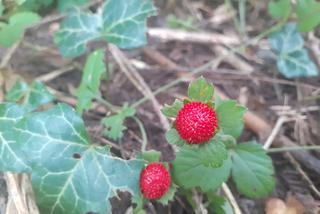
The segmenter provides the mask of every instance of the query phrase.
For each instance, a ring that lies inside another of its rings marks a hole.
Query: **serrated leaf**
[[[202,164],[205,166],[209,166],[215,168],[221,167],[223,163],[228,157],[228,153],[226,149],[224,144],[220,141],[219,140],[218,142],[216,138],[213,138],[212,140],[207,143],[206,143],[195,148],[189,148],[197,152],[198,152],[198,156],[201,160]]]
[[[36,109],[42,105],[52,102],[54,100],[54,96],[46,89],[45,85],[38,81],[33,81],[31,85],[29,86],[23,81],[18,79],[14,86],[10,89],[6,96],[6,101],[14,102],[18,102],[22,100],[22,103],[25,108],[26,109],[30,111]]]
[[[22,151],[28,154],[29,160],[33,167],[32,176],[32,183],[36,196],[37,202],[41,213],[75,214],[92,212],[104,214],[111,213],[110,198],[117,195],[117,191],[128,191],[134,194],[139,194],[138,182],[141,169],[143,168],[144,162],[139,160],[132,160],[128,161],[112,156],[107,147],[101,147],[90,144],[88,135],[86,131],[82,120],[71,107],[64,104],[59,104],[52,109],[38,113],[33,113],[23,118],[16,124],[15,128],[19,134],[16,139],[21,146]]]
[[[212,192],[208,192],[207,195],[209,202],[210,202],[209,207],[208,207],[211,212],[217,214],[234,214],[233,208],[232,207],[230,203],[224,198],[220,196],[219,196]]]
[[[176,99],[172,105],[169,105],[165,104],[165,105],[161,110],[161,111],[165,116],[170,117],[176,117],[179,111],[183,106],[183,102],[180,102],[182,101]]]
[[[149,163],[154,162],[158,162],[160,161],[161,153],[161,152],[153,150],[150,150],[142,152],[142,159],[143,159],[149,162]]]
[[[157,202],[158,202],[165,206],[169,204],[168,203],[174,199],[174,196],[176,192],[176,186],[173,184],[172,184],[169,189],[167,193],[164,196],[157,200]]]
[[[203,102],[207,102],[211,101],[214,94],[214,88],[212,84],[207,83],[205,79],[202,77],[199,78],[191,83],[190,84],[188,88],[188,96],[191,100],[196,101]]]
[[[238,138],[241,134],[243,130],[244,125],[243,120],[243,116],[246,111],[247,111],[245,107],[238,105],[236,101],[232,100],[222,100],[216,108],[216,112],[218,119],[218,125],[224,134],[233,136],[234,138]]]
[[[76,107],[78,112],[81,113],[85,110],[90,109],[92,105],[92,100],[98,92],[99,90],[102,74],[106,72],[106,67],[104,62],[105,54],[104,56],[104,51],[100,49],[90,54],[87,60],[83,71],[82,80],[78,89],[76,93],[77,99],[77,107]]]
[[[102,120],[102,123],[107,127],[105,130],[104,134],[108,137],[114,140],[117,140],[123,137],[123,132],[126,128],[126,126],[124,126],[124,121],[127,117],[131,117],[135,115],[135,109],[127,106],[124,106],[122,110],[118,113],[114,115],[107,117]]]
[[[238,190],[240,192],[249,197],[255,198],[265,196],[272,191],[275,185],[274,175],[274,171],[271,159],[266,153],[262,146],[256,143],[252,142],[238,144],[232,155],[233,166],[232,167],[232,176]]]
[[[236,139],[233,137],[229,135],[226,135],[222,133],[218,132],[215,136],[215,140],[224,144],[226,148],[226,149],[230,149],[234,148],[237,144]]]
[[[176,129],[172,128],[173,129],[168,130],[165,135],[167,142],[174,145],[178,145],[181,146],[185,144],[186,143],[180,136]]]
[[[280,30],[280,31],[275,33],[269,37],[269,42],[272,49],[277,55],[277,66],[279,70],[285,77],[290,78],[299,77],[314,76],[318,75],[318,69],[314,62],[310,58],[307,52],[304,48],[304,40],[300,34],[297,30],[297,26],[293,23],[289,23]]]
[[[89,0],[66,0],[68,1],[64,0],[59,0],[58,3],[58,7],[59,11],[66,11],[66,10],[76,6],[84,5]]]
[[[17,13],[10,17],[10,18],[7,25],[3,26],[0,31],[0,45],[5,47],[9,47],[18,41],[22,36],[25,29],[26,28],[38,22],[41,18],[38,14],[31,12],[19,12],[21,13]]]
[[[5,96],[5,100],[11,102],[16,102],[23,98],[28,91],[29,86],[23,81],[19,79],[18,79],[11,89],[7,92]]]
[[[120,48],[127,49],[135,48],[143,46],[146,42],[146,18],[155,14],[155,9],[151,0],[107,0],[103,6],[94,14],[87,13],[76,9],[72,11],[61,25],[60,29],[55,36],[55,42],[58,44],[61,54],[66,57],[73,57],[81,55],[85,50],[88,42],[96,40],[103,40],[116,45]]]
[[[183,148],[176,154],[176,159],[173,163],[173,172],[174,178],[177,184],[182,187],[187,189],[195,187],[199,187],[205,192],[211,190],[215,190],[219,188],[223,182],[227,181],[230,174],[231,168],[231,162],[230,158],[224,161],[223,165],[218,168],[208,167],[203,165],[202,161],[199,157],[197,150],[192,150],[187,148]]]
[[[24,154],[20,150],[18,145],[15,140],[16,134],[13,128],[17,121],[22,118],[25,113],[26,113],[24,109],[15,104],[6,103],[2,103],[0,106],[0,171],[2,172],[6,171],[17,172],[29,172],[31,169],[28,163]]]
[[[318,2],[314,0],[298,0],[297,3],[296,7],[296,11],[298,18],[298,26],[299,30],[303,32],[307,32],[312,30],[317,26],[320,24],[320,2]]]
[[[268,11],[272,18],[277,19],[284,19],[288,18],[291,12],[291,4],[290,0],[278,0],[276,1],[270,1],[268,5]]]

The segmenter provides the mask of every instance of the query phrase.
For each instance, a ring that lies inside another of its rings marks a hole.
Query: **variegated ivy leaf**
[[[62,24],[60,29],[55,36],[55,40],[63,56],[68,57],[73,57],[81,55],[85,50],[88,42],[96,40],[103,40],[116,45],[121,48],[126,49],[134,48],[142,46],[146,43],[146,18],[155,14],[155,9],[152,0],[106,0],[103,6],[94,14],[81,11],[78,8],[71,11],[66,19]]]
[[[16,139],[22,151],[27,155],[32,168],[32,182],[40,212],[51,214],[55,213],[64,214],[94,213],[107,214],[111,212],[110,198],[117,195],[117,191],[128,191],[135,195],[139,194],[138,182],[140,173],[144,162],[140,160],[131,160],[127,161],[113,156],[109,153],[109,148],[90,144],[89,137],[86,131],[82,120],[71,107],[64,104],[60,104],[49,110],[38,113],[32,113],[22,119],[16,124],[15,129],[18,133]]]
[[[20,150],[16,140],[17,133],[13,128],[15,124],[18,120],[22,118],[25,113],[24,109],[15,104],[6,103],[2,103],[0,106],[0,171],[5,172],[3,171],[20,172],[29,172],[31,169],[24,154]]]

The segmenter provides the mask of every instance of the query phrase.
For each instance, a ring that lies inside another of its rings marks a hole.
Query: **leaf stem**
[[[311,150],[320,150],[320,146],[318,145],[314,146],[301,146],[289,147],[275,148],[271,148],[266,151],[269,153],[286,152],[302,151]]]
[[[146,151],[147,141],[148,143],[147,138],[147,136],[145,128],[144,128],[143,124],[139,118],[135,116],[132,117],[138,125],[142,136],[142,138],[143,142],[142,140],[141,150],[142,152]]]

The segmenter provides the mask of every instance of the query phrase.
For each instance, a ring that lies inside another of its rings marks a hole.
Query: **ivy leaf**
[[[274,171],[271,159],[266,153],[266,151],[259,144],[252,142],[242,143],[237,145],[232,156],[233,165],[232,168],[232,176],[238,190],[240,192],[249,197],[255,198],[265,196],[272,191],[275,185],[274,175]]]
[[[296,11],[298,18],[298,26],[299,30],[303,32],[307,32],[312,30],[317,26],[320,24],[320,3],[314,0],[298,0],[297,3],[296,7]]]
[[[139,193],[138,183],[140,172],[143,167],[143,161],[139,160],[132,160],[128,161],[112,156],[107,147],[101,147],[90,144],[88,135],[86,131],[82,120],[71,107],[64,104],[60,104],[49,110],[38,113],[33,113],[23,118],[16,124],[15,128],[19,134],[16,139],[21,146],[21,150],[26,153],[33,168],[32,175],[32,184],[35,192],[38,205],[41,213],[50,213],[71,214],[86,213],[91,212],[104,214],[111,213],[111,207],[109,199],[117,195],[117,191],[128,191],[134,195]]]
[[[100,49],[90,54],[87,60],[83,71],[82,80],[78,89],[76,93],[77,99],[77,112],[82,113],[84,109],[85,110],[90,109],[92,105],[92,100],[98,92],[99,90],[102,74],[106,72],[106,67],[104,61],[104,51]]]
[[[76,6],[85,5],[83,4],[87,3],[87,0],[67,0],[69,1],[63,0],[59,0],[58,3],[58,7],[59,11],[66,11],[66,10]]]
[[[161,110],[161,111],[165,116],[170,117],[176,117],[179,111],[183,106],[183,102],[180,102],[182,101],[176,99],[172,105],[171,106],[166,104],[165,105]]]
[[[180,136],[176,129],[175,128],[171,128],[173,129],[168,130],[165,135],[167,142],[171,143],[170,144],[182,146],[183,145],[186,143]]]
[[[27,162],[24,154],[20,150],[18,145],[15,140],[16,134],[13,128],[16,122],[23,117],[24,114],[26,113],[24,109],[15,104],[6,103],[2,103],[0,106],[0,165],[0,171],[5,172],[3,171],[22,172],[29,172],[31,169]]]
[[[78,9],[71,11],[65,21],[61,25],[60,29],[55,36],[55,42],[58,44],[61,54],[66,57],[73,57],[81,55],[85,50],[88,42],[96,40],[103,40],[116,45],[120,48],[127,49],[135,48],[143,46],[146,42],[146,18],[155,14],[155,9],[151,0],[107,0],[103,6],[94,14],[83,12]]]
[[[224,161],[223,165],[218,168],[213,168],[209,166],[205,166],[202,162],[203,161],[199,158],[199,154],[197,150],[193,150],[188,148],[183,148],[176,154],[176,159],[173,163],[173,172],[174,178],[177,184],[182,187],[187,189],[195,187],[199,187],[205,192],[218,189],[221,185],[221,184],[227,180],[230,174],[231,168],[231,162],[230,158]]]
[[[8,24],[3,25],[0,31],[0,45],[5,47],[9,47],[15,43],[20,40],[20,39],[23,35],[25,28],[26,28],[38,22],[41,18],[38,14],[31,12],[19,12],[21,13],[17,13],[10,17]]]
[[[318,75],[318,70],[315,64],[310,58],[308,54],[306,49],[304,49],[304,41],[297,29],[297,25],[293,23],[290,23],[285,26],[278,32],[275,33],[269,37],[269,41],[271,48],[277,56],[277,66],[280,72],[287,78],[314,76]]]
[[[277,1],[270,1],[268,5],[268,11],[272,18],[277,19],[285,19],[289,17],[291,12],[291,4],[290,0],[279,0]]]
[[[108,137],[114,140],[117,140],[123,137],[123,132],[126,128],[124,125],[124,121],[127,117],[131,117],[135,115],[135,109],[127,106],[124,106],[122,110],[118,113],[115,115],[110,116],[103,119],[102,122],[107,128],[105,130],[104,134]]]
[[[203,102],[207,102],[211,101],[214,94],[214,88],[212,84],[208,84],[204,78],[202,77],[199,78],[191,83],[188,88],[188,96],[191,100],[196,101]]]
[[[244,125],[243,121],[243,117],[244,113],[248,110],[245,107],[238,105],[236,101],[232,100],[222,100],[216,108],[217,118],[218,116],[218,124],[220,129],[221,127],[223,134],[234,136],[232,137],[237,138],[241,135]]]
[[[45,85],[38,81],[33,81],[31,85],[29,86],[24,82],[21,80],[17,80],[17,81],[14,86],[10,89],[6,96],[6,100],[12,102],[17,102],[21,100],[23,100],[22,102],[24,107],[30,111],[36,109],[42,105],[52,102],[54,100],[54,96],[46,89]]]

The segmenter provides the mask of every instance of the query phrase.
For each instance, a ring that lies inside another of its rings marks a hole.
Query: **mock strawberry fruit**
[[[170,174],[164,165],[160,163],[151,163],[141,172],[140,179],[140,188],[142,193],[145,198],[150,199],[158,199],[165,195],[169,189],[170,188],[171,180]]]
[[[211,108],[208,104],[200,102],[191,102],[184,105],[182,109],[178,112],[176,120],[176,129],[182,139],[183,139],[190,144],[201,144],[206,142],[210,140],[214,135],[218,127],[218,123],[217,116],[213,108]]]

